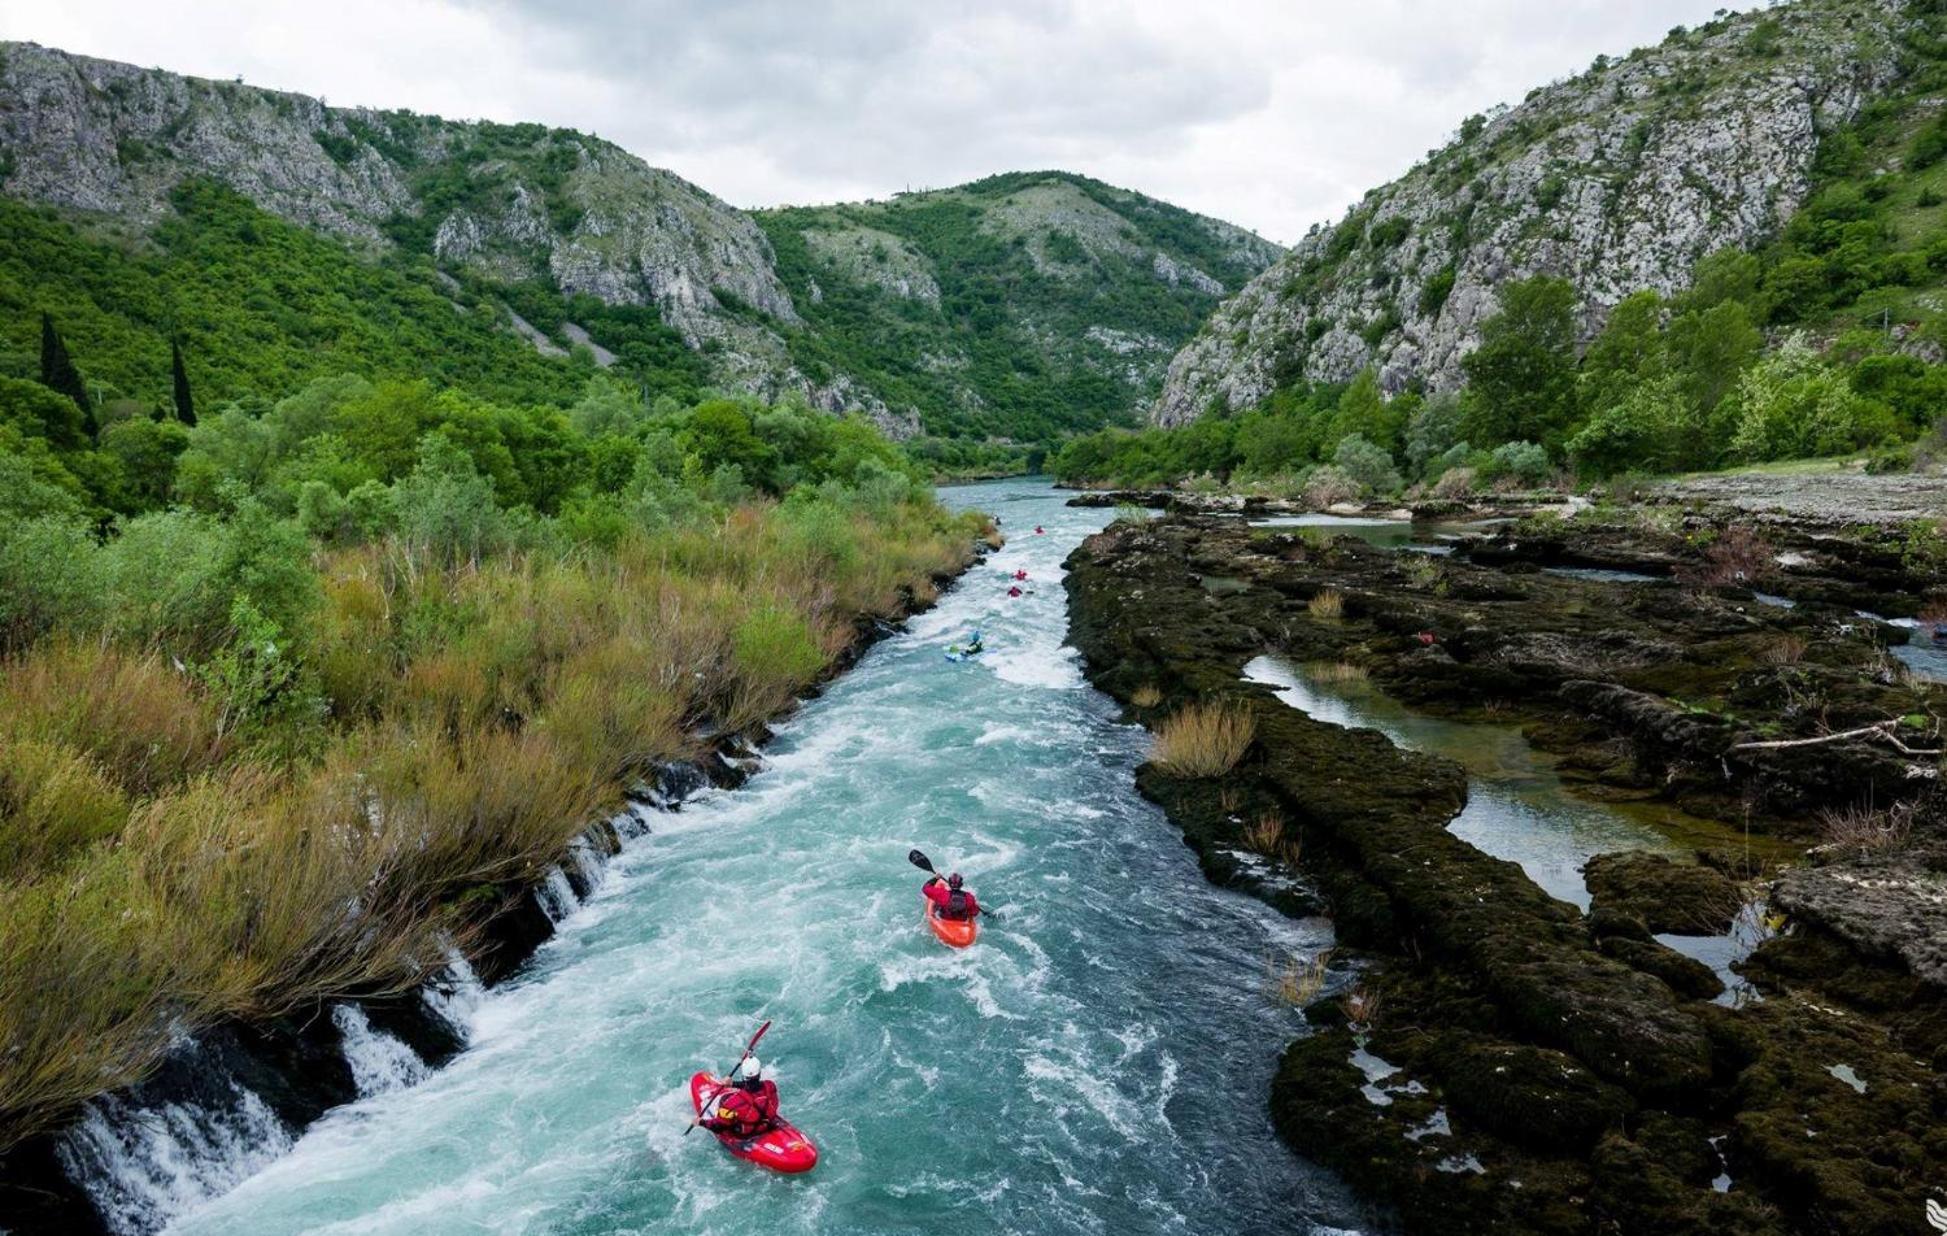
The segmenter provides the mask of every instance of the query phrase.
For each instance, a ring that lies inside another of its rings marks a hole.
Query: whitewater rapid
[[[385,1045],[366,1042],[367,1097],[330,1115],[232,1190],[179,1216],[169,1230],[188,1236],[293,1233],[913,1233],[949,1224],[956,1233],[1306,1233],[1354,1228],[1360,1211],[1336,1182],[1286,1151],[1271,1130],[1265,1099],[1279,1049],[1303,1024],[1271,995],[1271,963],[1328,946],[1328,924],[1287,919],[1258,902],[1207,885],[1175,830],[1131,786],[1145,738],[1085,683],[1066,637],[1060,561],[1108,513],[1070,509],[1045,484],[1017,481],[943,491],[948,501],[1000,514],[1010,543],[783,725],[750,784],[656,814],[519,977],[466,1003],[468,1050],[430,1074]],[[690,1073],[725,1066],[762,1019],[775,1020],[761,1053],[775,1065],[786,1115],[819,1143],[822,1163],[807,1177],[779,1178],[729,1158],[706,1134],[684,1138]],[[920,924],[912,846],[963,872],[999,916],[966,953],[947,952]],[[940,650],[978,626],[990,651],[973,664],[948,664]],[[1017,568],[1030,573],[1023,598],[1004,595]]]

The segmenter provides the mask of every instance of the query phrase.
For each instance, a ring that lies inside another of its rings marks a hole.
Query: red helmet
[[[959,873],[955,872],[949,875],[947,882],[950,888],[957,889],[961,888],[963,884],[963,876]]]

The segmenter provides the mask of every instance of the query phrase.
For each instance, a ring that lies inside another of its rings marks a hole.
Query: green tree
[[[0,423],[12,425],[24,434],[41,438],[57,451],[72,451],[89,446],[89,428],[83,413],[75,403],[43,384],[15,378],[0,377]]]
[[[1399,414],[1381,390],[1376,369],[1368,365],[1340,395],[1327,437],[1329,449],[1336,449],[1338,442],[1351,435],[1360,435],[1389,454],[1397,448],[1401,429]]]
[[[1504,285],[1500,292],[1500,310],[1483,324],[1480,345],[1461,362],[1469,380],[1463,424],[1469,439],[1481,447],[1513,440],[1534,440],[1558,455],[1576,414],[1575,291],[1569,281],[1553,276],[1539,275]]]
[[[180,341],[176,340],[172,342],[172,391],[176,419],[185,426],[193,427],[197,423],[190,386]]]
[[[1656,378],[1667,368],[1667,354],[1662,330],[1663,300],[1657,292],[1647,289],[1624,298],[1614,307],[1603,329],[1584,354],[1579,381],[1584,408],[1593,410],[1618,401],[1639,383]]]
[[[465,450],[444,434],[428,434],[421,445],[419,463],[394,486],[399,531],[412,553],[443,566],[478,562],[481,557],[508,543],[509,527],[496,502],[492,480],[482,476]]]
[[[71,399],[82,414],[87,431],[91,437],[94,430],[92,403],[82,376],[72,360],[64,341],[55,327],[51,314],[43,311],[41,321],[40,382],[45,386]]]
[[[1753,323],[1747,302],[1728,298],[1708,308],[1682,313],[1670,323],[1667,334],[1673,370],[1681,379],[1685,395],[1700,414],[1699,424],[1706,422],[1745,369],[1755,360],[1763,344],[1762,334]]]
[[[1736,427],[1730,448],[1740,458],[1758,461],[1831,454],[1871,444],[1895,433],[1894,419],[1888,408],[1858,396],[1843,373],[1825,364],[1800,335],[1793,335],[1775,352],[1756,363],[1744,375],[1729,401]]]
[[[124,479],[125,510],[130,513],[161,508],[171,499],[177,459],[188,447],[188,430],[174,420],[131,419],[111,425],[101,433],[101,451],[120,460]]]

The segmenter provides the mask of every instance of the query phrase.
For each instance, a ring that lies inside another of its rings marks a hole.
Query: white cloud
[[[182,71],[325,95],[331,101],[573,127],[598,133],[742,206],[844,200],[956,183],[994,172],[1058,167],[1087,173],[1290,240],[1412,164],[1468,114],[1661,36],[1670,26],[1707,19],[1720,0],[1363,0],[1357,4],[1259,0],[1197,6],[1172,0],[716,0],[338,0],[330,5],[213,0],[11,0],[0,12],[0,36]]]

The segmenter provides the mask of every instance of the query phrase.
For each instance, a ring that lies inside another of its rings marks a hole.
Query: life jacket
[[[756,1090],[747,1090],[735,1084],[718,1095],[712,1102],[712,1127],[733,1137],[748,1138],[762,1134],[774,1126],[778,1109],[778,1098],[775,1082],[764,1081]]]
[[[944,916],[957,919],[965,918],[968,913],[968,896],[964,889],[951,889],[944,910]]]

